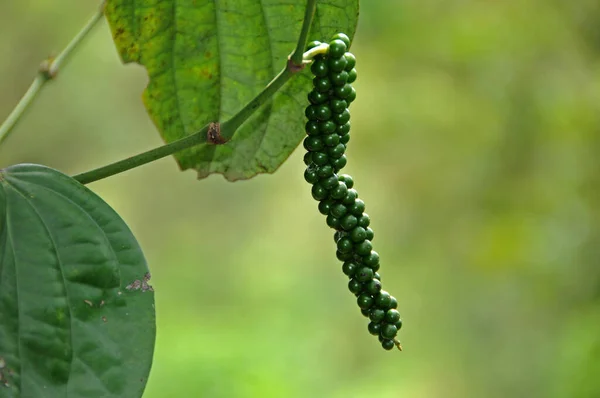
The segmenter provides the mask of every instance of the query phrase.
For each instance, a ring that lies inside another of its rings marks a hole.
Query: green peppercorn
[[[305,110],[305,115],[308,120],[316,120],[317,118],[316,110],[316,106],[314,105],[309,105]]]
[[[402,328],[402,320],[399,320],[399,321],[395,323],[395,325],[398,331]]]
[[[357,301],[358,306],[362,309],[367,309],[371,308],[374,302],[374,300],[370,295],[366,294],[360,294],[362,295],[358,296]]]
[[[351,251],[346,253],[344,253],[338,250],[336,250],[336,257],[339,261],[344,262],[351,260],[353,257],[353,255]]]
[[[388,339],[392,339],[396,337],[397,333],[397,329],[395,325],[385,324],[384,324],[381,330],[381,336],[384,338]]]
[[[372,250],[369,254],[362,259],[363,264],[371,268],[378,265],[380,260],[378,253],[376,251]]]
[[[328,155],[322,152],[313,152],[312,155],[312,162],[318,166],[323,166],[329,163],[329,159]]]
[[[319,181],[319,177],[317,171],[313,168],[309,167],[305,170],[304,175],[304,177],[307,182],[311,184],[315,184]]]
[[[331,72],[342,72],[346,68],[347,62],[347,61],[345,57],[340,57],[342,58],[329,58],[328,62],[328,66]],[[339,98],[345,98],[343,97],[339,96],[341,97]]]
[[[347,188],[343,182],[338,182],[337,186],[331,190],[330,195],[332,199],[339,200],[345,197],[347,192]],[[344,218],[342,220],[346,218],[344,216]],[[339,225],[343,225],[342,223]]]
[[[353,246],[351,240],[347,237],[342,237],[337,243],[337,250],[341,252],[342,253],[347,253],[352,251]]]
[[[322,121],[325,121],[330,119],[332,115],[332,113],[330,109],[327,104],[322,104],[317,107],[316,112],[317,118]]]
[[[348,288],[350,291],[351,292],[355,294],[360,293],[362,290],[362,283],[361,283],[354,279],[351,279],[348,284]]]
[[[331,90],[333,86],[329,78],[327,77],[315,77],[313,80],[313,85],[315,90],[321,93],[328,93],[330,89]]]
[[[384,339],[381,343],[382,347],[386,350],[388,350],[388,351],[393,349],[395,345],[395,343],[393,339]]]
[[[390,294],[386,291],[382,290],[376,297],[375,299],[375,303],[377,307],[382,309],[386,309],[388,308],[391,301],[391,299]]]
[[[350,71],[355,68],[356,64],[356,60],[355,56],[351,53],[348,52],[344,54],[344,57],[346,60],[347,61],[345,69],[348,71]]]
[[[346,98],[345,98],[349,106],[356,98],[356,90],[352,87],[350,91],[350,92]]]
[[[336,159],[331,160],[331,164],[336,172],[342,169],[347,163],[347,159],[345,155],[342,155],[342,156]]]
[[[322,179],[325,178],[332,176],[334,173],[333,167],[332,166],[327,164],[327,165],[322,166],[317,169],[317,173],[318,177]]]
[[[357,243],[361,242],[365,240],[367,235],[365,229],[361,227],[356,227],[350,231],[350,237],[353,242]],[[347,207],[344,207],[346,210],[347,211]]]
[[[329,78],[333,86],[343,86],[348,82],[349,78],[349,74],[347,71],[343,70],[343,71],[335,73],[331,73],[329,74]]]
[[[367,228],[370,224],[370,218],[368,214],[367,213],[363,213],[362,216],[359,217],[358,224],[364,228]],[[314,159],[313,160],[314,162]]]
[[[308,99],[312,105],[319,105],[324,103],[328,101],[329,99],[329,94],[327,93],[322,93],[314,89],[308,94]]]
[[[384,322],[388,323],[389,324],[396,324],[400,319],[400,315],[398,311],[394,309],[389,309],[386,313],[384,320]]]
[[[358,196],[358,192],[355,189],[351,188],[349,189],[348,190],[346,196],[343,200],[342,203],[347,206],[352,205],[355,201]]]
[[[311,67],[311,71],[315,76],[319,77],[323,77],[327,76],[329,72],[329,67],[328,69],[327,62],[323,59],[321,60],[317,60],[312,63]]]
[[[347,49],[347,47],[344,41],[337,39],[333,39],[329,44],[328,54],[330,58],[338,58],[343,57]]]
[[[383,320],[385,316],[385,311],[381,309],[377,308],[372,308],[374,309],[371,309],[369,317],[372,322],[377,323],[381,323]]]
[[[381,282],[377,279],[373,278],[372,280],[365,285],[365,291],[370,294],[375,296],[376,295],[381,291],[382,287],[382,286]]]
[[[303,145],[306,150],[314,152],[322,150],[324,147],[324,145],[322,141],[319,137],[313,136],[308,136],[303,140]]]
[[[318,123],[319,132],[323,134],[330,134],[336,132],[337,126],[332,120],[328,120],[326,121],[322,121]]]
[[[351,261],[347,261],[343,263],[342,268],[343,273],[349,277],[353,277],[356,272],[358,268],[357,264]]]
[[[350,119],[350,114],[348,110],[348,108],[341,113],[333,113],[332,118],[333,121],[339,126],[346,124]]]
[[[334,36],[327,49],[327,55],[316,55],[310,68],[314,76],[313,89],[308,95],[309,104],[304,111],[308,120],[305,126],[306,135],[303,145],[308,152],[304,156],[304,162],[308,166],[304,172],[304,180],[313,185],[311,191],[313,198],[319,201],[319,213],[326,215],[326,224],[336,231],[333,236],[336,246],[336,256],[342,263],[342,272],[350,278],[348,288],[355,295],[362,314],[370,319],[368,328],[370,333],[377,336],[383,348],[389,350],[400,343],[394,338],[403,324],[397,309],[397,300],[382,289],[379,272],[380,262],[378,253],[373,250],[372,240],[374,236],[364,201],[359,199],[351,175],[336,175],[348,163],[345,153],[350,137],[350,114],[348,107],[356,98],[356,90],[350,84],[357,80],[356,59],[348,50],[351,40],[341,32]],[[313,42],[309,46],[318,46],[321,42]]]
[[[341,113],[345,111],[347,107],[347,102],[344,100],[334,98],[330,100],[329,105],[332,112],[337,113]]]
[[[373,270],[367,267],[362,267],[357,271],[356,275],[356,279],[362,283],[363,282],[367,282],[373,279]]]
[[[326,219],[326,221],[327,225],[331,228],[336,229],[340,228],[340,219],[337,218],[329,214]]]
[[[346,46],[347,50],[350,46],[350,40],[348,36],[346,34],[342,33],[338,33],[334,35],[331,40],[340,40],[344,42]]]
[[[327,152],[331,159],[337,159],[342,158],[340,157],[344,155],[346,149],[346,145],[340,143],[334,147],[328,148]]]
[[[312,154],[311,152],[307,152],[304,156],[303,160],[305,164],[305,165],[309,166],[313,164],[312,158]]]
[[[351,176],[347,174],[343,174],[338,176],[338,179],[346,184],[347,188],[350,189],[353,187],[354,183],[354,182]]]
[[[376,336],[380,335],[381,331],[381,327],[382,325],[378,323],[370,322],[368,325],[368,330],[371,335],[375,335]]]
[[[343,217],[340,222],[340,226],[346,231],[350,231],[352,229],[357,226],[358,221],[356,217],[355,216],[350,214]]]
[[[358,217],[362,216],[363,212],[364,212],[366,207],[364,202],[360,199],[356,199],[354,203],[350,206],[348,210],[353,214]]]
[[[318,183],[313,185],[311,191],[312,195],[315,200],[320,201],[327,198],[329,194],[328,190]]]
[[[329,147],[335,147],[340,141],[340,136],[334,133],[326,135],[322,139],[324,144]]]
[[[328,199],[320,201],[318,208],[318,209],[320,213],[324,215],[328,215],[332,206],[335,202],[331,200]]]
[[[321,185],[323,185],[326,189],[330,190],[338,186],[339,182],[337,177],[336,175],[332,175],[326,178],[321,181]]]
[[[357,73],[356,69],[351,69],[348,73],[347,83],[353,83],[357,78]]]
[[[350,84],[346,84],[343,86],[336,86],[334,89],[334,93],[338,98],[342,99],[347,99],[347,98],[351,93],[353,89],[351,85]],[[347,103],[349,103],[347,100]]]
[[[354,252],[359,255],[361,256],[365,256],[370,255],[371,252],[373,247],[370,241],[366,240],[364,240],[354,246]]]
[[[336,133],[341,136],[348,134],[350,132],[351,124],[352,123],[348,122],[343,125],[337,126],[336,124]]]
[[[334,236],[334,242],[337,244],[338,241],[342,238],[348,235],[347,234],[347,233],[343,231],[335,231]]]
[[[338,203],[340,204],[336,204],[331,208],[330,212],[334,217],[339,218],[343,217],[346,213],[347,211],[346,206],[342,205],[344,204]]]
[[[308,135],[312,136],[320,134],[319,125],[318,121],[310,120],[312,121],[308,121],[305,125],[305,130],[307,134]],[[334,125],[336,124],[332,122]]]

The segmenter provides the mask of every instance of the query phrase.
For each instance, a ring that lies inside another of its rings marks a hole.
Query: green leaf
[[[301,28],[306,0],[167,0],[157,1],[108,0],[105,11],[118,50],[124,63],[135,62],[146,67],[150,81],[143,95],[144,102],[149,113],[164,140],[170,142],[194,133],[210,122],[227,120],[253,98],[285,65],[288,56],[294,50]],[[259,173],[272,173],[285,161],[304,136],[304,109],[310,85],[309,71],[307,70],[292,79],[270,102],[259,110],[238,131],[230,142],[221,146],[201,145],[174,155],[182,169],[195,168],[200,179],[212,173],[223,173],[228,180],[247,179]],[[311,40],[328,40],[336,32],[344,32],[353,38],[358,18],[358,0],[321,0],[318,4],[310,36]]]
[[[145,387],[152,360],[155,335],[154,293],[145,279],[149,278],[147,265],[137,241],[121,218],[98,196],[71,178],[55,170],[40,165],[16,165],[0,171],[0,397],[126,397],[131,398],[140,397]]]

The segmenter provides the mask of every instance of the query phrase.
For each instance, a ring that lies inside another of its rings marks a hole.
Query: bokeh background
[[[357,36],[352,49],[358,59],[357,99],[352,108],[353,130],[347,172],[353,175],[373,221],[376,249],[381,253],[384,287],[398,298],[405,325],[401,335],[405,352],[384,352],[368,333],[335,256],[332,237],[303,180],[302,150],[298,149],[275,174],[230,184],[219,175],[197,182],[194,172],[180,172],[171,157],[90,186],[124,217],[140,241],[152,271],[157,303],[158,331],[154,365],[145,397],[292,397],[432,397],[600,397],[600,3],[596,0],[430,0],[418,1],[380,0],[363,2]],[[14,134],[0,149],[0,167],[21,162],[43,163],[73,175],[161,144],[140,100],[147,79],[141,67],[120,64],[106,24],[101,24],[53,84],[48,85]],[[93,12],[97,1],[0,1],[0,120],[8,114],[29,85],[41,60],[52,50],[61,50]]]

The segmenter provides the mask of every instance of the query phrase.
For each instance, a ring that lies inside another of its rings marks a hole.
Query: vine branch
[[[9,137],[10,134],[26,112],[45,84],[55,78],[60,68],[67,62],[71,55],[92,29],[102,18],[104,11],[104,0],[95,14],[89,20],[80,31],[60,54],[53,58],[51,57],[43,61],[35,78],[30,87],[0,127],[0,144]]]
[[[307,43],[308,35],[316,9],[317,0],[307,0],[305,16],[296,48],[290,56],[286,65],[280,73],[253,99],[232,117],[221,124],[212,122],[205,126],[197,132],[173,142],[108,165],[83,173],[74,176],[73,178],[82,184],[87,184],[114,175],[118,174],[184,150],[200,144],[224,144],[232,138],[239,127],[261,106],[265,103],[295,74],[302,70],[306,62],[312,58],[312,53],[307,55],[303,53]]]

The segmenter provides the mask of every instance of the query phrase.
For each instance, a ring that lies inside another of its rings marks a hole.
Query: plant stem
[[[304,62],[308,62],[312,61],[314,57],[320,54],[326,54],[330,46],[326,43],[322,43],[322,44],[307,51],[303,54],[303,58]]]
[[[102,167],[74,176],[73,178],[82,184],[87,184],[140,166],[162,158],[173,154],[180,151],[206,142],[206,134],[208,130],[208,125],[197,132],[191,135],[170,143],[142,153]]]
[[[38,73],[27,91],[0,127],[0,145],[7,138],[20,119],[24,114],[42,87],[48,80],[47,76],[42,72],[38,72]]]
[[[307,0],[304,19],[296,48],[294,52],[290,58],[293,64],[297,66],[302,65],[303,61],[303,54],[306,47],[308,36],[312,23],[314,16],[316,10],[317,0]]]
[[[108,165],[72,177],[82,184],[87,184],[117,174],[121,173],[203,143],[207,143],[207,133],[210,125],[206,125],[199,131],[188,136],[173,142]],[[293,76],[294,72],[289,64],[266,86],[264,90],[260,93],[235,115],[227,121],[223,122],[220,128],[220,136],[226,141],[232,138],[236,130],[263,104],[268,100]]]
[[[34,100],[44,85],[49,81],[55,78],[61,66],[65,64],[69,57],[97,23],[102,19],[104,7],[104,1],[98,9],[98,10],[82,29],[59,55],[54,58],[50,58],[44,61],[41,65],[37,75],[27,91],[4,122],[0,126],[0,145],[8,137]]]
[[[304,50],[316,8],[316,0],[307,0],[306,12],[297,46],[283,70],[253,99],[230,119],[222,123],[218,129],[219,140],[226,142],[232,138],[237,130],[257,109],[271,98],[293,75],[302,70],[305,64],[304,55]],[[203,143],[207,143],[207,135],[209,131],[210,123],[197,132],[173,142],[108,165],[72,177],[83,185],[117,174],[121,173]]]

